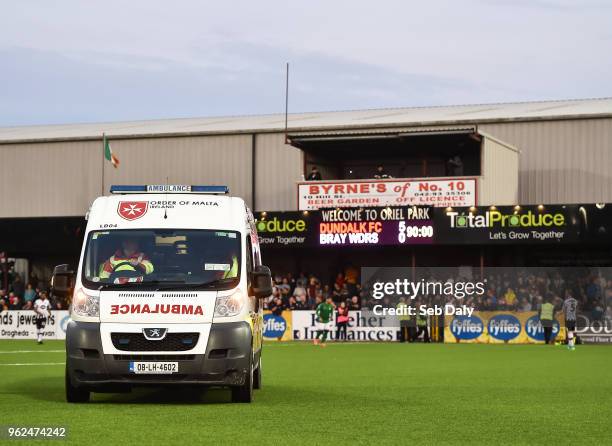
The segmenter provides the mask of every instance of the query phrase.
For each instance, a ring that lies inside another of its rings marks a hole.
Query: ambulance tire
[[[262,387],[262,371],[261,356],[260,356],[256,370],[254,371],[253,386],[254,389],[261,389]]]
[[[66,398],[67,402],[72,403],[84,403],[89,402],[90,398],[90,391],[80,388],[73,386],[69,374],[68,370],[66,367],[65,376],[65,390]]]
[[[253,399],[253,386],[254,382],[253,359],[251,352],[250,357],[249,367],[248,368],[249,372],[245,378],[244,384],[239,386],[235,386],[231,388],[231,398],[232,402],[237,403],[251,403]]]

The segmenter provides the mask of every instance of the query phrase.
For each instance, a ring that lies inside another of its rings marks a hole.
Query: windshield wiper
[[[165,282],[156,280],[157,281],[135,282],[127,282],[122,284],[116,283],[112,283],[103,285],[99,287],[99,291],[124,289],[141,288],[146,289],[152,287],[160,285],[158,284],[169,283]]]
[[[169,285],[164,287],[160,287],[155,291],[166,291],[193,290],[212,289],[210,288],[222,287],[220,286],[231,284],[238,280],[238,278],[225,278],[219,279],[202,283],[188,283],[173,285]]]

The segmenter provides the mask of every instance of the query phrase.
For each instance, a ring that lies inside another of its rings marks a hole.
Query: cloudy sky
[[[605,0],[451,0],[409,1],[405,0],[349,1],[320,0],[298,1],[108,0],[95,2],[59,0],[1,0],[0,5],[0,126],[35,124],[276,113],[284,111],[284,63],[291,63],[290,104],[291,112],[599,97],[612,97],[612,2]]]

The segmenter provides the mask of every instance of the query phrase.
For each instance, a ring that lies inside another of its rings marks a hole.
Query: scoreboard
[[[431,218],[431,207],[406,207],[369,208],[349,209],[321,210],[318,225],[318,240],[320,246],[357,245],[383,245],[428,244],[432,242],[434,234],[434,228]]]
[[[421,206],[342,208],[301,211],[259,213],[257,227],[261,244],[273,247],[300,247],[357,246],[401,246],[421,244],[450,245],[462,245],[527,244],[534,245],[567,243],[612,244],[612,205],[599,204],[500,206],[487,206],[464,208],[444,208]]]
[[[357,246],[386,246],[420,244],[431,244],[434,240],[433,207],[423,206],[406,206],[402,207],[354,208],[325,209],[316,211],[265,213],[260,213],[257,223],[257,227],[260,244],[271,246],[297,247]]]

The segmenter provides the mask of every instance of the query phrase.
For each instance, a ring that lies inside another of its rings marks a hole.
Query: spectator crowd
[[[351,311],[361,310],[362,294],[361,286],[359,282],[359,272],[357,268],[350,266],[342,272],[338,272],[334,280],[329,283],[325,283],[319,278],[312,274],[308,275],[302,272],[296,275],[289,273],[282,275],[278,273],[274,278],[273,295],[265,302],[265,308],[276,314],[280,314],[285,310],[314,310],[322,302],[330,297],[337,308],[342,304]]]
[[[431,294],[420,295],[410,304],[443,305],[448,303],[473,307],[477,311],[511,311],[516,312],[539,311],[541,304],[546,301],[553,303],[557,309],[561,308],[563,300],[570,296],[577,299],[579,311],[588,313],[596,320],[606,317],[612,319],[612,268],[567,268],[560,270],[552,268],[511,268],[495,268],[484,271],[484,278],[480,278],[480,269],[475,269],[466,277],[460,268],[442,278],[439,269],[434,268],[425,274],[424,279],[428,282],[467,282],[482,281],[485,285],[485,294],[461,297]],[[273,294],[265,304],[265,308],[277,314],[285,310],[315,310],[318,304],[330,297],[337,308],[346,307],[350,310],[370,309],[379,304],[388,307],[397,305],[399,299],[386,297],[381,300],[374,299],[367,289],[362,289],[357,268],[351,266],[336,274],[334,279],[327,282],[312,274],[300,273],[296,275],[289,273],[275,275],[274,280]]]
[[[13,310],[32,310],[34,303],[39,296],[41,292],[48,292],[47,288],[48,280],[39,279],[36,275],[32,274],[26,283],[19,273],[15,272],[14,267],[12,266],[0,272],[0,311]],[[59,299],[55,299],[50,296],[52,310],[63,310],[68,308],[67,303]]]
[[[439,269],[434,268],[423,277],[428,282],[464,282],[482,280],[486,285],[484,294],[462,297],[428,294],[419,296],[410,304],[443,305],[448,303],[471,306],[478,311],[538,311],[543,302],[550,301],[559,310],[564,299],[570,296],[577,299],[579,311],[589,313],[594,321],[604,318],[612,319],[612,268],[566,268],[562,270],[551,268],[494,268],[484,271],[484,279],[478,279],[480,272],[477,268],[467,274],[464,270],[458,268],[442,277]],[[264,303],[264,307],[277,315],[286,310],[315,310],[318,305],[330,297],[339,312],[370,309],[379,304],[390,307],[397,305],[398,300],[386,297],[381,300],[374,299],[367,289],[362,289],[358,268],[350,264],[327,281],[313,274],[299,273],[276,274],[274,278],[273,295]],[[41,279],[32,274],[27,282],[12,267],[0,272],[0,311],[32,309],[34,302],[42,291],[47,291],[49,281]],[[69,308],[67,302],[50,295],[52,309],[60,310]]]
[[[543,302],[551,302],[558,312],[561,308],[564,300],[569,297],[575,298],[578,302],[578,311],[590,314],[592,319],[599,320],[605,317],[612,318],[612,268],[535,268],[493,268],[484,272],[484,279],[486,292],[482,295],[475,295],[462,299],[454,297],[447,298],[446,302],[458,305],[464,304],[475,308],[479,311],[511,311],[515,312],[538,311]],[[431,302],[441,302],[440,296],[428,296]],[[466,279],[456,275],[447,280],[461,281]]]

